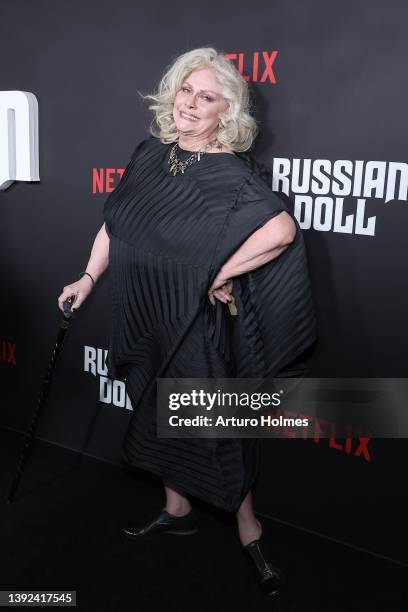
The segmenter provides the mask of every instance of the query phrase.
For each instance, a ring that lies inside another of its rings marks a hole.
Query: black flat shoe
[[[264,550],[267,550],[263,540],[259,539],[250,543],[243,547],[247,557],[251,562],[252,567],[255,569],[258,582],[264,595],[270,597],[278,597],[282,593],[285,577],[283,573],[272,561],[265,558]]]
[[[191,535],[197,532],[198,529],[195,514],[193,508],[186,516],[178,517],[170,514],[164,510],[155,518],[142,525],[136,526],[126,526],[121,529],[121,533],[127,537],[134,539],[146,536],[155,535],[161,533],[167,533],[175,535]]]

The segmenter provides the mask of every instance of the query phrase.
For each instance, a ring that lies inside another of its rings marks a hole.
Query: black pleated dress
[[[276,375],[301,355],[315,340],[315,319],[302,236],[298,225],[296,239],[281,256],[254,271],[235,278],[233,290],[239,316],[231,316],[227,305],[217,300],[214,307],[208,299],[208,290],[220,267],[254,231],[287,207],[242,157],[226,153],[208,153],[182,173],[172,176],[168,162],[171,147],[151,136],[137,146],[119,184],[104,203],[104,218],[110,241],[109,262],[112,302],[110,341],[107,362],[109,377],[124,380],[134,410],[123,442],[122,459],[127,465],[142,468],[159,476],[170,486],[181,493],[195,496],[223,509],[235,512],[252,486],[258,471],[258,439],[178,439],[158,438],[156,434],[156,378],[268,377]],[[186,159],[191,153],[183,150],[179,157]]]

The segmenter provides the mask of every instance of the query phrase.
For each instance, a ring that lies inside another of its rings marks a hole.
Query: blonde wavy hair
[[[212,70],[219,85],[221,94],[228,103],[227,109],[219,114],[220,126],[217,136],[218,141],[236,152],[243,152],[250,149],[258,133],[258,125],[256,120],[252,115],[248,84],[233,64],[225,58],[225,54],[211,47],[204,47],[191,50],[179,56],[167,68],[160,81],[156,92],[146,95],[140,94],[145,99],[154,101],[148,108],[155,113],[150,128],[151,135],[160,139],[162,143],[169,144],[178,141],[179,134],[173,116],[173,108],[175,96],[180,89],[183,82],[191,72],[197,69],[208,68]],[[158,127],[157,131],[154,124]]]

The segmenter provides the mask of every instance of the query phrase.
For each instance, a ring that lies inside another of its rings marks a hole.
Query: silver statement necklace
[[[170,172],[175,176],[180,172],[184,175],[185,169],[200,160],[202,155],[206,154],[208,149],[215,145],[217,149],[221,149],[222,145],[215,139],[207,144],[204,148],[198,151],[193,152],[186,160],[182,161],[177,156],[177,152],[180,148],[177,142],[171,149],[170,155],[168,161],[169,166],[170,164]]]

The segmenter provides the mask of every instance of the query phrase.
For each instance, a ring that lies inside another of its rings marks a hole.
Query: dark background
[[[16,0],[2,5],[0,32],[0,90],[21,90],[35,93],[39,104],[40,183],[17,183],[0,194],[0,340],[16,343],[17,366],[0,360],[1,400],[0,425],[19,431],[27,430],[56,335],[60,316],[56,297],[85,269],[95,235],[103,222],[102,211],[107,193],[92,193],[93,169],[123,169],[138,141],[147,136],[151,114],[137,92],[151,93],[167,65],[183,51],[210,45],[227,53],[243,53],[245,73],[251,74],[253,53],[279,51],[273,66],[276,82],[250,83],[262,130],[254,152],[260,161],[272,166],[273,157],[405,162],[407,137],[406,116],[407,85],[406,72],[408,5],[404,2],[299,0],[222,3],[209,0],[201,6],[176,0],[169,4],[153,0],[148,2],[91,0],[85,2]],[[308,362],[311,377],[406,377],[408,334],[405,315],[408,310],[406,229],[407,201],[366,199],[368,215],[377,215],[375,236],[304,230],[319,320],[320,343]],[[407,509],[406,440],[371,441],[370,460],[352,453],[339,450],[326,439],[316,443],[310,440],[262,440],[262,471],[255,495],[257,509],[276,518],[394,558],[407,559],[402,536]],[[106,349],[109,335],[109,275],[107,271],[70,327],[48,404],[40,422],[38,437],[118,464],[121,441],[131,413],[124,408],[99,401],[99,378],[83,371],[84,345]],[[345,200],[345,210],[354,212],[356,198]]]

